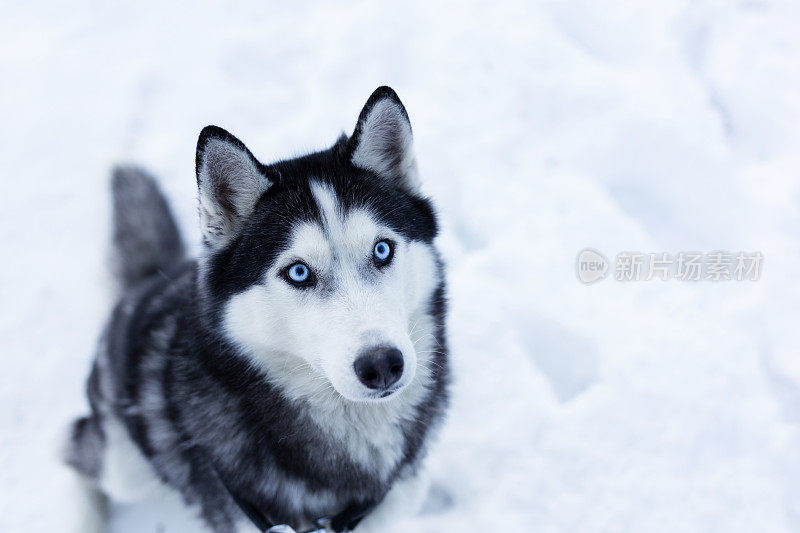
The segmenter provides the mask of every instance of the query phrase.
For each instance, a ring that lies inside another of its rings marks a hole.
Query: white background
[[[800,12],[796,3],[763,0],[671,2],[419,2],[393,7],[367,1],[315,6],[308,2],[154,3],[42,3],[7,0],[0,7],[0,531],[61,532],[74,509],[56,456],[58,438],[71,418],[86,411],[83,388],[96,338],[114,300],[106,267],[109,226],[108,170],[115,161],[141,162],[159,176],[189,241],[197,243],[193,149],[201,127],[214,122],[234,132],[265,162],[329,145],[342,130],[350,132],[365,100],[378,84],[396,88],[411,116],[425,191],[434,198],[444,227],[439,243],[450,267],[450,341],[456,378],[451,415],[429,460],[440,503],[424,517],[399,517],[387,531],[681,531],[800,531],[800,210]],[[602,282],[586,287],[575,279],[575,256],[587,245],[604,252],[761,251],[766,257],[759,282]],[[197,525],[157,503],[115,509],[115,532],[194,531]]]

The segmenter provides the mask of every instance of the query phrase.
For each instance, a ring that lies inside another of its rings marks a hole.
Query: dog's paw
[[[68,533],[103,533],[107,532],[108,510],[107,499],[94,485],[79,474],[70,472],[73,477],[72,484],[75,488],[69,492],[70,504],[62,507],[68,511],[63,517],[63,532]]]

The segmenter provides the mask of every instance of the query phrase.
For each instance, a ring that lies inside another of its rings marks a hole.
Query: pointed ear
[[[415,156],[413,149],[412,129],[406,110],[394,90],[384,86],[375,90],[366,103],[360,114],[354,133],[348,142],[348,151],[349,161],[356,167],[373,172],[410,190],[415,191],[419,188]]]
[[[209,126],[203,129],[198,140],[196,156],[196,170],[199,195],[199,206],[201,230],[205,241],[212,249],[220,249],[231,241],[241,230],[245,221],[251,213],[257,201],[270,186],[271,182],[264,173],[263,167],[241,141],[225,130],[215,126]]]

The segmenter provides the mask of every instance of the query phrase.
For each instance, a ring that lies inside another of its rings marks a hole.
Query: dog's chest
[[[386,480],[396,469],[402,460],[406,449],[406,436],[404,427],[408,420],[413,420],[415,406],[405,398],[382,406],[354,404],[335,401],[327,402],[310,410],[311,417],[318,428],[326,437],[331,446],[347,456],[350,460],[382,481]]]

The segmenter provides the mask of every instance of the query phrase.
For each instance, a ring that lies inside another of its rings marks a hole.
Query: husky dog
[[[421,464],[431,437],[445,414],[449,376],[445,334],[445,287],[443,265],[433,244],[438,229],[434,209],[420,191],[408,114],[392,88],[380,87],[368,99],[351,137],[344,135],[327,150],[267,165],[260,163],[241,141],[220,127],[210,126],[201,131],[195,156],[203,250],[198,260],[186,259],[178,229],[155,182],[137,168],[117,168],[113,175],[114,247],[121,297],[103,333],[87,387],[92,412],[72,425],[65,460],[109,498],[129,502],[164,486],[178,492],[214,533],[225,533],[284,524],[297,529],[313,527],[316,520],[327,516],[329,531],[369,530],[412,510],[408,503],[420,485]]]

